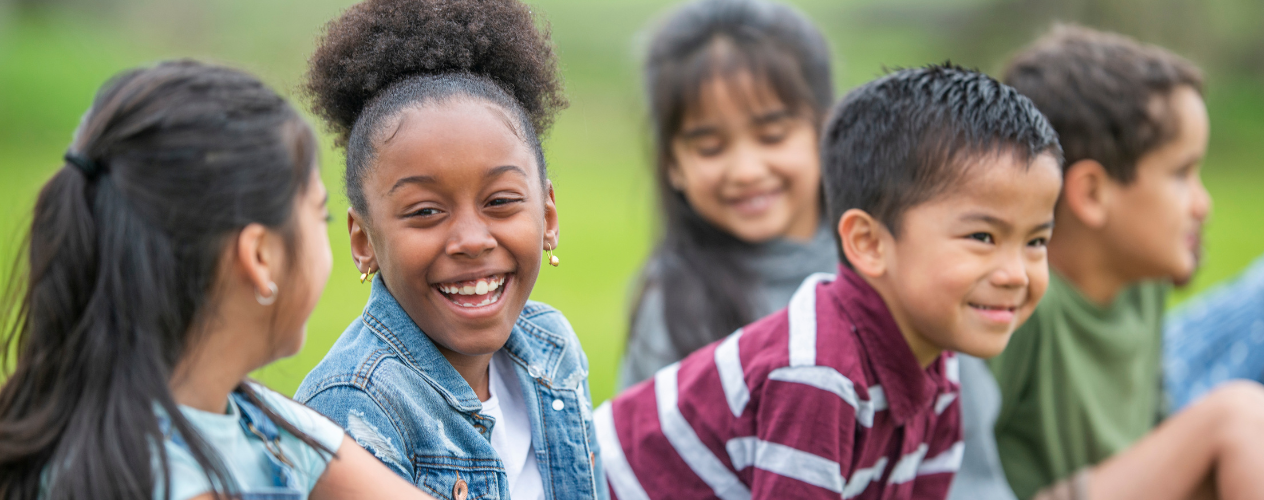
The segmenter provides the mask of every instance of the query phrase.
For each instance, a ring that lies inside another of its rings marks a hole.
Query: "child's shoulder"
[[[563,342],[579,342],[574,329],[565,316],[557,309],[545,303],[528,300],[516,323],[517,327],[524,328],[530,333],[536,333]]]

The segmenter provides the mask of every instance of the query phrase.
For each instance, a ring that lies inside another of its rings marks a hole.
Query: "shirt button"
[[[468,493],[468,487],[467,482],[461,479],[458,479],[455,484],[453,490],[453,496],[455,500],[466,500]]]
[[[559,399],[555,399],[552,403],[552,407],[554,411],[559,411],[564,410],[565,406],[564,402]]]

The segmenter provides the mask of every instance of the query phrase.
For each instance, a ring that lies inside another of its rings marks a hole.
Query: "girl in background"
[[[663,236],[645,267],[618,382],[620,390],[649,377],[660,368],[758,318],[784,307],[797,286],[811,273],[837,271],[837,253],[832,231],[822,224],[818,146],[819,129],[833,98],[829,49],[818,29],[801,13],[788,6],[761,0],[696,0],[675,10],[653,37],[645,70],[656,155],[655,177],[663,218]]]
[[[62,167],[42,189],[34,210],[25,263],[9,286],[21,302],[5,304],[5,352],[16,353],[16,364],[0,396],[0,498],[19,499],[256,498],[429,498],[393,475],[322,416],[246,378],[251,371],[297,352],[303,343],[306,322],[328,278],[331,260],[326,227],[326,192],[316,169],[316,141],[309,127],[285,101],[253,77],[235,70],[183,61],[122,73],[104,86],[80,124]]]
[[[364,279],[376,272],[369,303],[299,388],[296,398],[336,421],[395,472],[436,496],[461,500],[468,498],[599,498],[607,494],[592,425],[586,358],[575,334],[563,315],[546,305],[528,301],[546,251],[554,250],[560,240],[557,213],[539,138],[564,102],[551,43],[526,5],[513,0],[369,0],[356,5],[332,22],[312,59],[307,87],[315,98],[316,110],[331,123],[346,151],[346,190],[351,203],[348,222],[353,256]]]

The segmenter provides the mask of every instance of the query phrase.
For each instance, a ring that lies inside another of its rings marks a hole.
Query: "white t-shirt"
[[[510,498],[517,500],[538,500],[544,498],[540,472],[532,443],[531,424],[520,385],[508,355],[502,350],[493,355],[489,368],[489,400],[482,402],[482,413],[495,418],[495,423],[492,432],[491,443],[504,465],[510,488]]]

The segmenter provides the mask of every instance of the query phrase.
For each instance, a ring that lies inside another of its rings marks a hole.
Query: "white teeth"
[[[501,275],[479,279],[472,284],[441,284],[437,285],[438,289],[443,293],[451,295],[483,295],[501,288],[505,281],[505,277]],[[477,306],[469,303],[468,307],[475,307]]]

